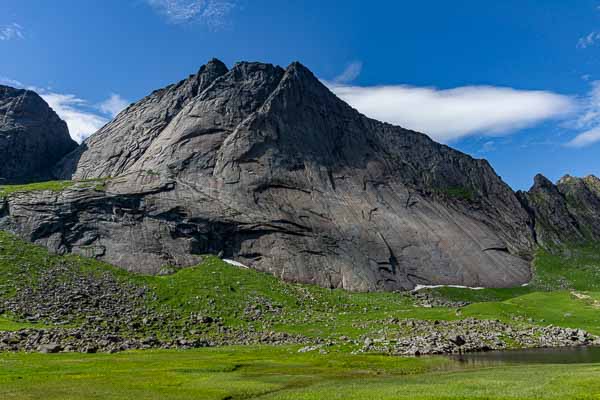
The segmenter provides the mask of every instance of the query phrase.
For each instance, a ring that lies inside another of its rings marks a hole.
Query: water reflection
[[[571,348],[559,348],[537,349],[495,351],[480,353],[470,353],[450,356],[454,359],[462,363],[475,366],[482,366],[512,363],[519,363],[560,364],[571,364],[600,363],[600,347],[573,347]]]

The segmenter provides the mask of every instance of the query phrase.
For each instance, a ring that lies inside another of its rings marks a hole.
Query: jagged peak
[[[600,185],[600,178],[592,174],[590,174],[582,178],[574,176],[567,174],[558,180],[557,185],[563,185],[574,184],[578,183],[583,182],[587,184]]]
[[[580,178],[574,177],[568,174],[565,175],[557,181],[557,184],[571,184],[576,182],[580,180]]]
[[[534,183],[530,191],[532,190],[544,188],[550,188],[555,186],[551,181],[542,174],[538,173],[534,178]]]
[[[300,62],[298,61],[292,61],[294,62],[290,63],[286,69],[286,71],[293,72],[297,72],[302,74],[306,74],[314,77],[314,75],[311,70]]]
[[[237,61],[231,69],[232,70],[246,70],[267,69],[280,70],[283,69],[279,66],[269,63],[260,62],[256,61]]]
[[[205,72],[213,71],[218,73],[221,74],[227,73],[229,70],[225,63],[224,63],[220,60],[216,58],[212,58],[205,64],[200,67],[198,74],[201,74]]]
[[[583,179],[586,181],[596,183],[600,183],[600,178],[592,174],[588,175]]]

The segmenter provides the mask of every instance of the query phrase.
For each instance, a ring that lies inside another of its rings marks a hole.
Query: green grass
[[[486,302],[472,304],[462,310],[462,315],[486,319],[499,319],[507,322],[516,321],[528,322],[540,325],[551,325],[584,329],[600,336],[600,307],[593,303],[600,298],[600,292],[588,292],[589,299],[578,298],[570,292],[562,291],[560,292],[536,292],[514,298],[501,302]]]
[[[553,254],[546,251],[540,250],[537,255],[535,263],[536,275],[532,287],[538,290],[562,290],[567,289],[585,291],[600,291],[600,243],[592,243],[587,245],[569,246],[558,253]]]
[[[280,399],[497,399],[562,399],[566,398],[595,399],[600,398],[600,364],[568,365],[500,365],[477,369],[440,357],[404,358],[373,355],[352,355],[343,353],[317,354],[298,354],[295,347],[257,347],[253,346],[181,351],[152,351],[97,355],[67,354],[50,355],[17,353],[0,354],[0,398],[5,399],[142,399]]]
[[[4,198],[13,194],[17,193],[41,191],[47,191],[60,192],[66,189],[74,186],[87,187],[92,187],[96,190],[100,191],[105,190],[106,182],[112,178],[96,178],[87,180],[73,181],[69,180],[51,181],[40,182],[20,185],[0,185],[0,198]]]
[[[453,199],[458,199],[468,201],[473,201],[475,197],[475,193],[471,189],[464,187],[449,187],[447,188],[437,189],[436,192],[448,198]]]
[[[10,319],[4,318],[0,315],[0,331],[16,331],[21,329],[34,327],[39,328],[44,326],[38,324],[34,324],[22,322],[18,322]]]
[[[49,181],[43,182],[29,184],[19,185],[4,185],[0,186],[0,198],[6,197],[14,193],[21,192],[39,191],[43,191],[48,190],[58,192],[62,191],[74,185],[76,183],[73,181]]]

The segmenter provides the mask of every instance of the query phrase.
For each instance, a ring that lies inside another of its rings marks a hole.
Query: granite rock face
[[[262,63],[238,63],[229,70],[215,59],[187,80],[156,92],[127,109],[62,161],[55,169],[61,178],[87,179],[113,177],[101,185],[77,185],[60,193],[36,192],[14,194],[0,203],[0,226],[60,253],[71,252],[94,256],[132,271],[156,273],[165,265],[189,266],[199,261],[201,254],[215,253],[287,280],[362,291],[411,289],[418,284],[449,284],[496,287],[515,286],[530,279],[529,261],[534,245],[531,217],[510,188],[499,178],[485,160],[478,160],[429,139],[426,135],[369,119],[336,97],[308,69],[296,62],[284,68]]]
[[[0,85],[0,184],[12,184],[51,179],[51,170],[54,164],[68,153],[77,147],[77,143],[70,138],[67,126],[39,95],[31,91],[13,88]]]
[[[565,244],[600,240],[600,179],[592,175],[582,178],[578,178],[567,175],[560,179],[556,185],[541,175],[536,175],[534,184],[528,192],[519,192],[518,195],[522,202],[529,211],[534,222],[536,239],[538,243],[548,249],[552,249]]]

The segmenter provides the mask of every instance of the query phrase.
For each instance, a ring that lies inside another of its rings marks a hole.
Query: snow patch
[[[482,290],[486,288],[482,287],[472,287],[457,285],[416,285],[412,292],[415,292],[424,289],[431,289],[447,287],[453,288],[457,288],[475,290]]]
[[[231,265],[247,269],[249,269],[249,267],[241,263],[234,260],[226,259],[221,260]]]

